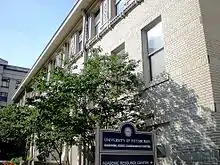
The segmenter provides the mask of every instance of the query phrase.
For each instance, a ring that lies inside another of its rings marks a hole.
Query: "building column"
[[[100,19],[99,17],[100,21],[100,27],[102,27],[103,23],[103,0],[101,0],[100,7]]]
[[[84,60],[84,63],[87,59],[87,53],[85,47],[87,39],[87,33],[86,35],[87,31],[87,16],[85,10],[82,10],[83,21],[82,36],[82,48]]]
[[[116,16],[116,11],[115,4],[115,0],[108,0],[109,6],[108,4],[109,9],[108,7],[109,13],[109,20],[110,20]]]
[[[100,7],[100,13],[101,27],[108,22],[110,16],[109,15],[109,7],[110,9],[109,4],[109,0],[102,0]]]
[[[83,51],[85,46],[87,35],[86,33],[87,25],[87,18],[86,14],[84,10],[82,10],[83,22],[82,35],[82,45]]]

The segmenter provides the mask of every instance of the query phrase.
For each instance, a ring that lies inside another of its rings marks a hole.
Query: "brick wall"
[[[216,82],[220,82],[220,70],[214,69],[214,64],[220,67],[220,54],[217,53],[219,58],[217,62],[216,55],[212,55],[213,62],[209,66],[209,60],[208,55],[212,53],[220,52],[220,32],[219,34],[218,43],[216,38],[208,40],[213,45],[207,48],[207,36],[209,36],[205,30],[204,34],[204,27],[206,27],[203,21],[204,21],[203,14],[205,15],[206,10],[203,11],[203,6],[209,3],[208,7],[211,9],[213,5],[218,5],[220,2],[219,0],[213,0],[211,4],[209,0],[145,0],[133,10],[123,19],[109,32],[100,39],[93,47],[100,46],[106,52],[110,52],[123,43],[125,43],[125,49],[131,58],[142,61],[143,57],[141,30],[158,17],[161,16],[164,33],[164,45],[166,64],[166,70],[178,84],[187,84],[187,87],[195,90],[195,92],[199,97],[199,104],[213,111],[215,110],[214,101],[220,100],[220,90],[217,89],[218,83]],[[219,13],[213,21],[213,26],[220,15],[220,7],[216,6],[214,10]],[[220,134],[216,130],[214,141],[219,142],[217,138]],[[207,164],[211,165],[211,162],[206,162],[199,158],[201,160],[199,164]],[[220,20],[218,28],[214,27],[215,32],[213,35],[220,29]],[[217,125],[219,125],[220,114],[218,119],[216,118]],[[142,65],[137,71],[143,71]],[[210,18],[210,16],[207,16],[207,23]],[[213,46],[216,50],[211,50]],[[213,96],[213,88],[214,92],[215,99]],[[192,150],[188,153],[191,154]],[[193,164],[192,160],[191,163],[188,164]]]
[[[141,30],[158,17],[161,16],[163,24],[165,48],[166,67],[166,71],[171,74],[172,78],[180,84],[187,84],[188,87],[194,89],[199,96],[199,100],[201,104],[214,110],[214,102],[212,90],[207,52],[202,22],[201,21],[201,14],[199,0],[145,0],[123,19],[109,32],[98,42],[94,46],[101,46],[105,52],[110,52],[124,42],[126,52],[128,52],[130,57],[137,60],[142,60],[142,51]],[[142,71],[142,67],[141,65],[137,71]]]
[[[210,65],[211,82],[212,82],[213,93],[215,105],[215,110],[217,111],[214,115],[216,120],[217,126],[218,126],[216,131],[213,135],[214,142],[215,140],[219,147],[220,145],[220,94],[220,17],[219,19],[220,13],[220,1],[218,0],[213,0],[209,1],[205,0],[200,0],[200,5],[202,16],[202,21],[204,28],[205,37],[207,49],[207,53],[209,57]]]

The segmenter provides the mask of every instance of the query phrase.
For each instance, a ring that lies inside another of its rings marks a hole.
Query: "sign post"
[[[136,131],[136,129],[134,125],[130,123],[126,122],[121,125],[120,130],[116,131],[117,130],[109,130],[97,129],[96,140],[96,160],[95,165],[155,165],[156,156],[155,151],[154,135],[150,132],[142,132]]]

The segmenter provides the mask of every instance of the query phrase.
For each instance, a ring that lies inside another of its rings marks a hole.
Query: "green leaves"
[[[39,151],[45,153],[52,153],[56,151],[58,156],[62,156],[63,144],[70,145],[78,145],[82,144],[89,146],[94,146],[94,131],[97,124],[102,128],[115,128],[121,121],[132,120],[129,111],[134,110],[142,111],[136,107],[140,104],[134,101],[135,96],[139,91],[143,84],[139,80],[134,70],[138,66],[138,62],[134,61],[128,59],[128,55],[112,55],[102,54],[98,51],[94,51],[84,64],[84,68],[78,73],[73,73],[68,69],[72,66],[64,67],[67,69],[56,68],[51,71],[49,81],[47,80],[45,71],[40,72],[34,80],[30,87],[27,91],[36,94],[32,97],[27,99],[27,106],[23,107],[9,106],[2,114],[1,120],[3,124],[1,128],[5,127],[6,132],[1,132],[2,136],[9,136],[5,139],[9,140],[11,137],[17,139],[31,137]]]
[[[3,152],[8,149],[5,147],[10,147],[10,145],[12,149],[14,146],[14,149],[9,150],[8,153],[7,152],[9,158],[13,158],[10,156],[24,156],[25,150],[25,145],[28,139],[30,133],[29,124],[29,120],[32,116],[32,112],[26,107],[18,107],[15,105],[9,105],[0,110],[0,130],[1,128],[0,134],[0,138],[1,148],[2,152]],[[3,154],[7,154],[6,153],[3,153]]]

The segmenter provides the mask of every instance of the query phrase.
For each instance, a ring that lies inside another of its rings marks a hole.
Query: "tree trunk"
[[[62,153],[59,153],[59,165],[62,165]]]

